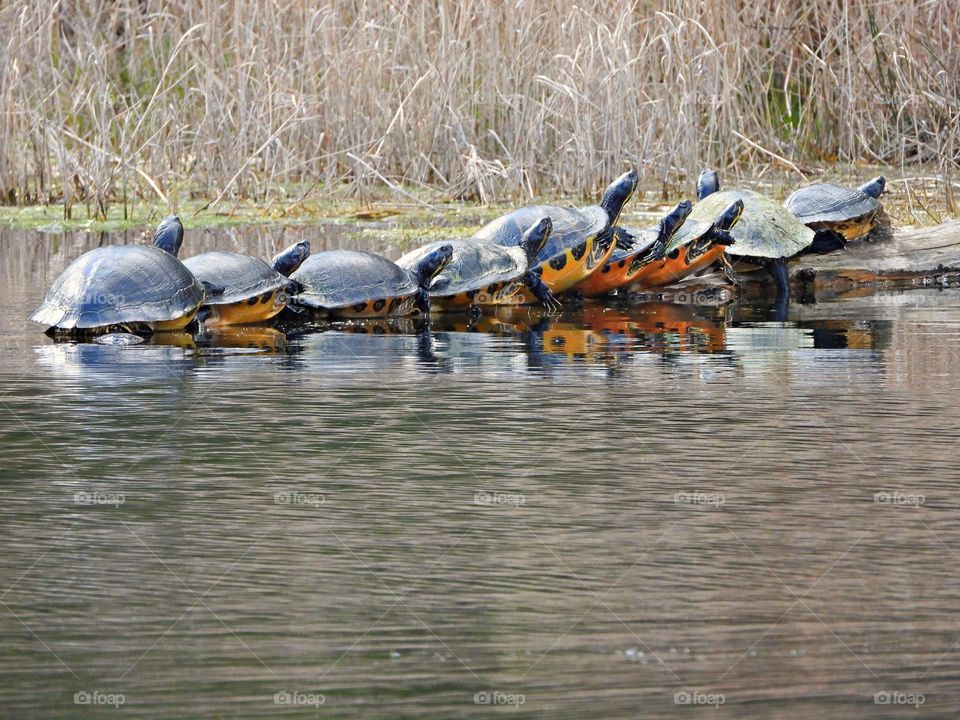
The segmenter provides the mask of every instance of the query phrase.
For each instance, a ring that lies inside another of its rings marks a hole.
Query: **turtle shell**
[[[289,281],[260,258],[230,252],[214,251],[205,253],[186,259],[184,264],[200,282],[208,282],[215,286],[224,288],[224,293],[206,297],[205,304],[212,305],[230,304],[244,301],[267,292],[273,292],[285,286]]]
[[[536,263],[542,263],[596,236],[608,226],[609,219],[606,211],[599,206],[590,206],[583,209],[545,205],[522,208],[492,221],[479,230],[473,237],[478,240],[492,242],[498,245],[510,247],[518,245],[525,231],[544,217],[549,217],[553,225],[552,231],[547,241],[536,257]]]
[[[204,299],[204,289],[183,263],[171,254],[153,246],[108,246],[84,253],[66,268],[50,288],[42,304],[31,316],[31,320],[62,329],[80,329],[101,327],[118,324],[164,322],[184,317],[197,309]]]
[[[850,189],[832,184],[820,183],[801,188],[792,193],[783,205],[804,224],[827,223],[839,223],[874,213],[881,207],[880,201],[856,189]]]
[[[731,256],[763,258],[790,258],[808,247],[814,239],[815,232],[797,219],[790,211],[767,196],[749,190],[731,189],[713,193],[697,203],[687,220],[680,230],[684,231],[691,223],[695,223],[694,227],[701,227],[703,223],[713,223],[728,206],[740,198],[744,204],[743,214],[735,226],[730,230],[735,242],[726,248],[726,253]]]
[[[494,284],[515,281],[528,270],[527,258],[522,248],[518,246],[506,247],[483,241],[469,239],[435,242],[408,253],[396,262],[401,268],[410,271],[428,254],[445,244],[452,245],[453,257],[443,270],[434,277],[430,289],[431,296],[443,297],[484,288]]]
[[[419,288],[412,275],[396,264],[376,254],[359,251],[343,250],[333,250],[312,255],[289,277],[304,288],[297,294],[297,302],[311,308],[338,308],[381,300],[412,296]]]

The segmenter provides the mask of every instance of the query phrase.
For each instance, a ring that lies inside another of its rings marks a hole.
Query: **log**
[[[791,263],[791,276],[794,284],[805,289],[837,291],[862,286],[882,288],[943,287],[960,284],[960,221],[954,221],[935,226],[882,233],[878,239],[868,238],[849,242],[844,250],[817,256],[813,255],[803,256]]]
[[[844,250],[822,255],[804,255],[790,262],[792,291],[798,296],[821,295],[861,296],[873,294],[882,290],[960,286],[960,220],[930,227],[896,230],[882,229],[865,238],[849,242]],[[721,274],[713,273],[690,278],[678,284],[631,295],[632,302],[663,301],[704,304],[715,304],[727,301],[737,293],[726,286]],[[767,297],[772,280],[765,271],[737,272],[744,284],[742,295],[748,298]]]

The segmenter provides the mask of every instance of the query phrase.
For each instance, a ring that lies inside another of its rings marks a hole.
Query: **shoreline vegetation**
[[[516,208],[517,198],[510,197],[488,202],[453,200],[416,188],[406,188],[409,196],[399,196],[388,186],[372,187],[360,198],[346,186],[335,192],[318,191],[305,198],[302,187],[277,188],[266,201],[239,197],[212,207],[209,198],[185,199],[171,206],[152,198],[129,200],[127,206],[110,204],[105,215],[87,213],[84,207],[77,208],[65,219],[63,204],[15,206],[0,204],[0,228],[56,233],[71,232],[110,232],[150,228],[171,212],[178,213],[187,228],[249,225],[309,226],[331,223],[381,229],[393,239],[419,234],[423,239],[469,236],[484,223]],[[828,167],[818,178],[854,187],[880,173],[888,178],[887,189],[882,198],[887,216],[895,227],[927,227],[957,218],[957,209],[945,201],[951,194],[930,168],[909,168],[918,174],[899,177],[898,169],[873,166]],[[623,211],[621,222],[630,225],[651,226],[680,199],[696,196],[693,178],[677,184],[641,187]],[[730,184],[755,189],[783,201],[800,183],[791,174],[772,172],[764,173],[763,178],[730,178]],[[531,199],[536,202],[576,205],[598,202],[599,194],[587,198],[577,195],[548,194]],[[960,180],[952,181],[952,193],[960,193]]]
[[[759,184],[779,197],[795,186],[823,178],[865,181],[874,167],[895,178],[884,201],[899,224],[934,224],[957,215],[960,161],[960,5],[950,0],[928,2],[815,0],[810,3],[711,3],[696,1],[561,4],[540,1],[493,3],[471,0],[364,2],[251,1],[245,3],[137,0],[82,4],[42,0],[0,6],[0,225],[55,231],[120,229],[148,225],[172,209],[196,227],[239,222],[299,223],[399,218],[402,222],[456,224],[459,212],[489,218],[508,203],[543,198],[585,204],[628,165],[639,170],[643,190],[624,219],[654,212],[666,200],[692,196],[694,179],[703,165],[717,167],[730,184]]]

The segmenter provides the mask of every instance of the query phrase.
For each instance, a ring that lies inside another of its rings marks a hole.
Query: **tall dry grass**
[[[707,163],[746,172],[770,166],[835,160],[933,164],[948,178],[960,165],[960,7],[956,0],[676,0],[627,2],[546,0],[322,1],[292,0],[21,0],[0,5],[0,195],[5,203],[62,202],[101,212],[111,203],[154,194],[175,203],[186,194],[222,200],[237,195],[263,200],[299,182],[303,192],[386,184],[401,194],[421,185],[446,196],[488,199],[508,193],[591,192],[629,163],[639,168],[645,180],[674,181]]]

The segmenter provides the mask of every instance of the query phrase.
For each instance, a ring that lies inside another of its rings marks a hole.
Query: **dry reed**
[[[796,170],[811,162],[858,161],[886,164],[926,163],[948,180],[960,166],[960,4],[953,0],[812,0],[803,4],[783,0],[674,0],[633,2],[536,0],[233,1],[181,0],[21,0],[0,6],[0,196],[5,203],[63,202],[101,215],[110,203],[154,195],[175,204],[186,195],[217,200],[238,196],[267,201],[285,193],[385,185],[421,197],[491,198],[544,191],[589,194],[628,164],[638,167],[646,183],[684,180],[706,163],[745,173],[776,165]]]

